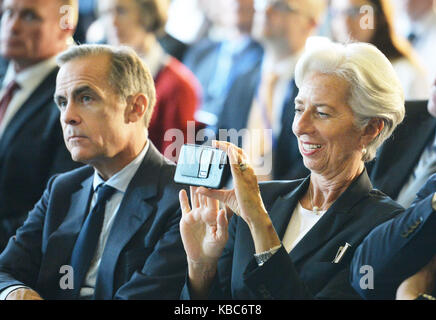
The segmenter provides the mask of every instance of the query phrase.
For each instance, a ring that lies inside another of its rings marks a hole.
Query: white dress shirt
[[[100,184],[104,183],[116,189],[116,190],[112,197],[106,203],[104,220],[96,251],[90,265],[90,267],[85,277],[83,286],[80,291],[80,299],[91,299],[93,295],[99,268],[101,260],[110,231],[117,212],[130,182],[137,171],[149,149],[150,144],[148,141],[140,154],[131,162],[125,167],[105,182],[96,171],[94,172],[93,187],[94,192],[89,211],[89,213],[97,201],[97,194],[95,191]],[[7,288],[0,293],[0,300],[5,300],[8,294],[14,290],[21,288],[29,288],[25,286],[12,286]]]
[[[26,101],[36,89],[43,81],[57,66],[55,57],[53,57],[36,64],[18,73],[14,71],[13,63],[9,63],[5,77],[2,84],[2,88],[0,92],[0,97],[2,97],[5,93],[7,85],[14,79],[20,86],[20,89],[15,92],[11,100],[1,123],[0,124],[0,138],[1,138],[7,126]]]

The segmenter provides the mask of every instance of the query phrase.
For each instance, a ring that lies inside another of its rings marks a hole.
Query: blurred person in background
[[[394,20],[393,9],[390,0],[332,0],[330,5],[332,20],[332,36],[334,40],[341,42],[355,41],[360,42],[367,42],[373,44],[378,48],[386,55],[393,65],[399,77],[405,91],[405,96],[406,100],[412,100],[427,99],[429,94],[429,90],[427,74],[420,62],[419,58],[408,41],[399,36],[394,29]]]
[[[1,56],[9,62],[4,74],[0,79],[1,86],[0,97],[0,251],[5,247],[9,238],[14,235],[17,228],[22,225],[29,212],[42,194],[48,180],[53,174],[67,171],[80,165],[72,161],[65,146],[59,121],[59,112],[53,100],[58,70],[55,59],[56,55],[67,49],[77,24],[78,4],[76,0],[4,0],[2,6],[3,15],[1,20],[0,47]],[[67,11],[60,10],[65,5],[69,6]]]
[[[402,205],[407,208],[411,205],[414,200],[417,193],[423,186],[429,177],[436,172],[436,77],[431,88],[431,95],[428,100],[416,101],[405,101],[406,116],[404,122],[396,129],[391,138],[386,141],[380,149],[375,160],[367,164],[367,168],[370,174],[371,180],[375,187],[381,190]]]
[[[259,80],[260,67],[263,51],[261,46],[250,37],[254,11],[253,0],[219,0],[213,2],[213,8],[209,8],[209,14],[214,13],[215,23],[220,26],[221,34],[225,35],[225,39],[221,41],[216,41],[208,37],[193,45],[187,52],[183,62],[192,70],[199,80],[203,88],[203,99],[201,107],[196,114],[196,118],[207,125],[216,135],[219,129],[234,129],[239,130],[246,127],[247,117]]]
[[[133,48],[144,61],[151,70],[156,85],[157,97],[157,103],[149,127],[149,137],[161,153],[175,161],[177,157],[179,148],[184,141],[174,141],[169,138],[165,139],[165,133],[170,129],[180,129],[186,142],[187,136],[187,121],[194,121],[194,115],[199,104],[201,88],[195,77],[181,62],[165,53],[157,38],[162,33],[167,19],[168,0],[101,0],[98,4],[99,13],[106,30],[108,45],[127,45]]]
[[[255,12],[253,29],[253,37],[263,45],[265,51],[262,63],[260,85],[252,102],[247,125],[248,131],[243,140],[243,148],[247,153],[259,180],[280,179],[295,179],[305,177],[309,172],[303,163],[302,157],[298,150],[298,144],[291,128],[294,115],[294,100],[298,93],[294,78],[294,72],[297,62],[303,51],[307,38],[315,33],[323,18],[327,2],[323,0],[280,0],[276,1],[264,0],[255,0]]]
[[[408,39],[422,60],[424,67],[429,74],[429,81],[430,85],[436,77],[436,59],[434,59],[434,48],[436,40],[436,0],[401,0],[396,2],[400,13],[401,11],[405,17],[398,21],[398,27],[401,28],[403,35],[408,38]]]

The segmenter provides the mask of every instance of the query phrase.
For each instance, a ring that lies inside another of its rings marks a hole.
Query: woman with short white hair
[[[404,95],[401,83],[395,73],[389,61],[375,46],[364,43],[351,43],[347,45],[342,45],[321,37],[312,37],[307,40],[306,51],[296,67],[295,76],[296,85],[299,89],[307,74],[311,72],[318,72],[324,74],[336,75],[343,78],[349,85],[348,105],[354,113],[356,124],[361,128],[365,127],[372,119],[378,119],[383,122],[383,126],[376,138],[369,143],[365,148],[362,160],[366,162],[371,161],[375,156],[377,148],[390,136],[397,125],[401,123],[405,115],[404,100]]]
[[[293,128],[305,166],[312,172],[306,179],[263,183],[258,185],[256,177],[242,150],[226,142],[215,142],[215,146],[228,152],[234,184],[234,190],[213,190],[191,187],[191,206],[185,191],[180,192],[180,200],[183,216],[179,225],[188,261],[189,271],[186,285],[181,298],[290,299],[344,299],[359,298],[349,284],[349,265],[355,248],[374,227],[400,212],[404,209],[381,192],[373,189],[363,162],[373,159],[377,148],[404,118],[404,98],[400,83],[390,63],[384,55],[372,45],[360,43],[341,45],[317,38],[310,40],[296,68],[296,83],[300,91],[295,100],[295,114]],[[228,212],[219,209],[219,201],[237,215],[229,223]]]

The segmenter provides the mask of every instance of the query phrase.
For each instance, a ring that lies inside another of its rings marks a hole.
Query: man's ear
[[[127,113],[127,122],[136,122],[142,120],[147,109],[148,105],[148,100],[147,98],[144,94],[140,93],[133,96],[129,97],[128,103],[128,107],[126,111]]]
[[[380,118],[372,118],[369,122],[364,129],[364,131],[362,137],[362,143],[365,147],[366,146],[376,138],[380,133],[384,127],[384,121]]]

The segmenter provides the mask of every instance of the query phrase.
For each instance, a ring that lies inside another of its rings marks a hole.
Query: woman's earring
[[[366,156],[367,150],[364,146],[362,149],[362,153],[363,157],[365,154]]]

